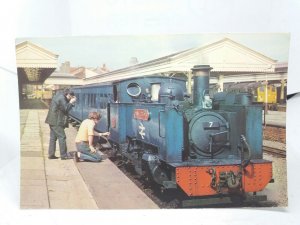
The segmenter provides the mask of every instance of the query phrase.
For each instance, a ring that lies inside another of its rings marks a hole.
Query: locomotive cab
[[[171,83],[163,83],[160,88],[159,93],[159,102],[162,103],[163,103],[169,106],[173,104],[171,103],[174,101],[183,101],[184,99],[184,92],[182,88],[179,84],[173,83],[169,82]]]

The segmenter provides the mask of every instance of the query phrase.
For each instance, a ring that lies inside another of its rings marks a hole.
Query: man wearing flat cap
[[[48,159],[56,159],[59,157],[55,156],[56,146],[56,139],[59,143],[60,154],[61,160],[71,159],[72,157],[68,155],[67,150],[65,128],[68,127],[68,114],[76,102],[76,98],[73,92],[69,89],[65,89],[63,92],[59,92],[53,97],[45,122],[49,124],[50,130],[50,137],[48,153]]]

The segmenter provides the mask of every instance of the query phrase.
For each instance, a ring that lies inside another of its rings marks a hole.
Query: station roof
[[[26,41],[16,45],[16,60],[18,72],[19,79],[21,79],[23,84],[27,83],[38,84],[42,83],[50,76],[52,72],[54,72],[58,65],[58,55],[44,48],[34,44],[28,41]]]
[[[97,82],[104,82],[108,80],[112,80],[143,75],[149,75],[155,73],[172,73],[189,72],[194,65],[210,65],[213,69],[210,74],[213,75],[219,73],[226,74],[259,73],[275,73],[275,66],[277,61],[249,48],[234,41],[228,38],[225,38],[218,41],[202,46],[189,49],[139,64],[113,71],[93,77],[85,79],[86,83]]]

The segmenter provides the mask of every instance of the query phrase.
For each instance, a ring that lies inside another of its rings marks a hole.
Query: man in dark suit
[[[72,108],[76,102],[76,98],[73,92],[66,88],[63,92],[59,92],[53,97],[45,122],[49,124],[50,128],[50,139],[48,153],[48,159],[55,159],[59,158],[55,156],[56,146],[56,140],[58,139],[60,151],[61,160],[72,159],[67,153],[66,136],[64,129],[68,126],[68,113]]]

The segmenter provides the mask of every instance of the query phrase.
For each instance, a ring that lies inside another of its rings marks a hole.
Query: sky
[[[288,62],[290,33],[237,33],[233,34],[227,33],[211,33],[209,34],[186,34],[164,35],[135,35],[89,36],[65,37],[39,38],[16,38],[16,44],[20,43],[24,41],[29,41],[42,47],[58,55],[58,59],[59,63],[70,61],[72,67],[82,66],[95,68],[104,64],[111,70],[115,70],[129,66],[130,57],[136,57],[139,63],[145,62],[151,60],[188,49],[198,47],[221,40],[223,38],[227,37],[245,46],[261,53],[271,58],[280,62]]]

